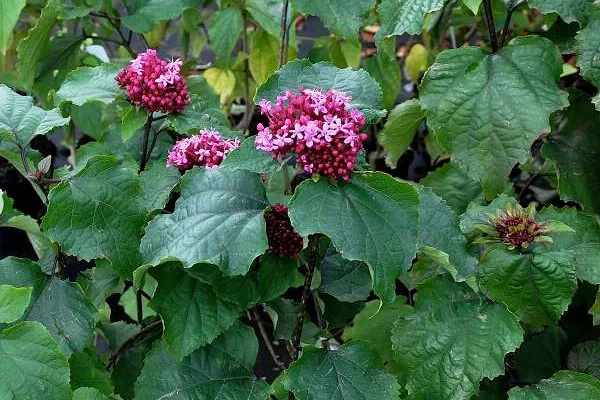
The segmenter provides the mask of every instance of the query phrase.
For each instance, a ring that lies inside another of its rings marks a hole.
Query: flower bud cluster
[[[288,90],[283,96],[279,96],[275,105],[264,99],[260,102],[261,113],[267,116],[269,123],[267,127],[262,124],[258,125],[258,132],[255,142],[257,149],[273,153],[274,158],[285,157],[287,153],[294,153],[298,164],[307,172],[348,180],[356,162],[357,153],[361,150],[367,135],[359,132],[366,122],[362,113],[357,109],[350,109],[351,96],[334,89],[324,93],[320,90],[303,89],[298,94]]]
[[[288,208],[281,204],[275,204],[270,210],[265,213],[266,227],[269,247],[268,251],[280,257],[285,257],[294,258],[299,255],[303,247],[303,238],[295,232],[291,224],[288,214]]]
[[[149,112],[181,113],[189,102],[189,97],[187,84],[180,71],[183,62],[179,59],[168,63],[158,57],[155,49],[149,49],[145,52],[140,54],[135,59],[130,61],[130,65],[119,72],[115,78],[120,87],[128,91],[131,103],[144,108]]]
[[[240,141],[236,139],[223,139],[218,131],[201,130],[198,134],[178,141],[170,151],[167,160],[167,166],[175,166],[181,170],[186,170],[190,169],[194,166],[203,166],[209,169],[217,168],[222,162],[227,154],[240,146]]]

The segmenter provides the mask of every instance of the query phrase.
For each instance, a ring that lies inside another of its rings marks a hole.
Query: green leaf
[[[320,265],[321,278],[321,282],[319,286],[319,291],[330,295],[341,301],[350,302],[365,300],[369,296],[372,286],[372,282],[368,266],[364,262],[346,260],[337,252],[333,246],[329,246],[327,252]]]
[[[558,188],[562,199],[575,201],[581,204],[585,210],[591,213],[600,213],[600,176],[597,172],[597,159],[600,155],[600,137],[598,127],[600,123],[600,115],[589,102],[588,98],[577,92],[571,95],[572,106],[564,112],[560,128],[547,137],[542,150],[542,155],[556,163],[558,179]]]
[[[398,364],[407,377],[406,388],[414,400],[452,400],[467,399],[478,392],[480,382],[484,377],[491,378],[504,373],[504,356],[518,347],[522,340],[523,332],[515,316],[502,305],[487,302],[465,285],[451,282],[448,278],[439,277],[427,281],[418,287],[415,314],[398,320],[393,328],[392,341]]]
[[[167,120],[171,127],[178,132],[184,134],[195,134],[202,129],[218,130],[229,129],[229,123],[226,116],[220,108],[214,108],[208,97],[202,96],[192,95],[190,99],[190,104],[187,106],[182,114],[169,114]]]
[[[537,222],[559,221],[573,229],[576,233],[568,232],[551,232],[547,235],[553,238],[553,242],[549,247],[555,251],[562,250],[570,250],[574,253],[577,276],[580,279],[585,280],[593,284],[600,284],[600,266],[597,261],[600,260],[600,226],[595,216],[583,213],[573,208],[564,208],[560,209],[552,207],[541,209],[536,218]]]
[[[165,327],[164,340],[172,353],[179,361],[200,347],[212,342],[215,338],[230,327],[238,318],[239,313],[244,309],[238,305],[224,299],[217,294],[212,286],[192,276],[175,263],[168,263],[150,271],[158,283],[158,288],[150,304],[153,309],[160,313]]]
[[[32,296],[33,299],[37,298],[44,288],[48,278],[45,274],[42,273],[39,265],[28,259],[24,259],[13,257],[7,257],[0,260],[0,284],[10,285],[17,287],[33,287]]]
[[[48,111],[40,108],[33,105],[33,99],[28,96],[22,96],[16,93],[6,86],[0,83],[0,107],[3,111],[0,115],[0,132],[5,132],[9,134],[11,139],[21,147],[26,147],[33,138],[38,135],[43,135],[49,132],[56,127],[65,125],[69,123],[69,118],[63,118],[57,108]]]
[[[278,161],[274,159],[271,153],[256,149],[255,140],[254,136],[244,140],[238,148],[229,153],[219,168],[223,169],[240,170],[245,170],[257,173],[267,173],[280,171],[282,167]]]
[[[477,226],[489,224],[488,214],[495,214],[500,210],[505,210],[509,204],[514,207],[517,203],[515,198],[502,194],[486,205],[482,205],[476,202],[470,203],[465,213],[460,216],[460,227],[464,234],[470,236],[474,234],[480,234],[480,232],[477,228]]]
[[[373,290],[385,303],[395,299],[395,279],[404,273],[410,265],[416,253],[416,242],[418,223],[418,193],[410,184],[397,181],[388,174],[378,173],[356,173],[349,182],[342,182],[334,186],[324,179],[317,181],[307,180],[297,187],[296,192],[290,203],[289,213],[292,224],[298,233],[304,237],[314,233],[321,233],[330,237],[336,249],[345,259],[363,261],[369,265],[373,279]]]
[[[568,399],[577,400],[588,400],[600,398],[600,381],[591,376],[577,372],[567,371],[559,371],[549,379],[544,380],[537,384],[521,388],[514,388],[509,391],[509,400],[564,400]]]
[[[113,393],[114,388],[106,367],[99,357],[95,348],[88,348],[83,351],[71,354],[69,359],[70,371],[70,377],[71,387],[73,390],[81,388],[94,389],[105,395],[109,395]]]
[[[285,299],[280,297],[269,303],[266,310],[274,324],[273,337],[276,339],[282,339],[289,340],[293,334],[299,312],[299,307],[291,300]],[[301,341],[303,343],[314,343],[318,337],[319,333],[319,328],[311,322],[305,312]]]
[[[144,126],[148,118],[148,112],[144,109],[139,109],[131,104],[124,112],[122,118],[122,137],[123,141],[127,141],[140,129]]]
[[[483,200],[482,194],[482,190],[478,183],[469,178],[455,163],[450,162],[428,174],[421,182],[423,186],[431,188],[433,192],[445,200],[446,204],[458,215],[464,214],[469,204],[477,200]]]
[[[161,0],[128,0],[129,15],[123,16],[122,21],[127,28],[139,33],[151,31],[156,24],[161,21],[178,18],[186,8],[200,6],[203,2],[200,0],[171,0],[168,2]]]
[[[256,257],[264,253],[267,248],[266,226],[262,211],[268,206],[264,187],[258,175],[246,171],[208,170],[201,168],[194,168],[186,173],[180,185],[181,196],[176,203],[174,213],[169,215],[160,215],[148,224],[141,245],[141,252],[147,262],[157,266],[163,260],[177,258],[187,267],[200,263],[208,263],[216,265],[223,271],[231,275],[245,274]]]
[[[366,345],[360,342],[350,342],[341,346],[336,350],[329,351],[310,346],[304,347],[302,357],[297,361],[291,364],[283,379],[283,384],[285,388],[293,392],[298,400],[365,400],[370,399],[393,400],[398,399],[400,387],[395,377],[380,369],[378,360]]]
[[[86,16],[93,11],[97,11],[101,9],[103,1],[101,0],[60,0],[61,12],[59,18],[62,19],[72,19]]]
[[[32,287],[17,287],[9,285],[0,284],[0,323],[11,323],[16,321],[21,318],[30,303],[32,291]]]
[[[379,9],[379,14],[381,17],[381,25],[380,29],[377,33],[378,41],[395,35],[410,34],[417,34],[421,33],[423,26],[423,21],[426,14],[441,9],[446,0],[383,0]]]
[[[111,400],[97,389],[88,387],[81,387],[73,392],[72,400]]]
[[[390,110],[395,105],[402,86],[402,73],[399,64],[395,58],[390,57],[382,52],[378,52],[375,56],[367,58],[365,61],[365,70],[376,80],[380,87],[382,92],[382,104],[385,109]]]
[[[136,399],[148,399],[169,398],[175,400],[211,399],[246,400],[263,400],[269,397],[270,390],[265,382],[254,377],[253,368],[258,352],[258,342],[251,328],[238,322],[211,344],[197,350],[179,363],[169,354],[166,344],[162,341],[158,342],[145,358],[144,367],[135,385]]]
[[[58,345],[43,326],[36,322],[24,322],[0,332],[0,382],[0,392],[4,396],[8,394],[10,399],[71,399],[71,391],[69,387],[69,366]]]
[[[588,374],[600,379],[600,340],[593,340],[580,343],[573,347],[569,353],[567,363],[569,369],[572,370]]]
[[[255,21],[273,37],[279,37],[280,31],[280,21],[284,3],[279,0],[247,0],[245,3],[245,7]],[[292,7],[288,7],[288,21],[291,21],[292,11]]]
[[[417,99],[413,99],[402,103],[395,107],[390,113],[382,131],[379,137],[379,141],[386,151],[386,164],[391,168],[395,168],[399,159],[409,147],[412,142],[417,129],[425,117],[425,113],[421,108]]]
[[[298,12],[318,16],[325,26],[329,28],[333,34],[339,37],[354,41],[357,41],[360,28],[365,24],[365,15],[374,7],[375,0],[364,0],[360,1],[348,0],[334,0],[324,1],[302,0],[295,0],[294,3]]]
[[[9,46],[13,29],[18,21],[19,16],[26,3],[26,0],[8,0],[0,3],[0,54],[4,57]]]
[[[267,253],[260,258],[259,268],[257,276],[258,286],[261,298],[261,302],[266,302],[278,297],[284,293],[289,288],[293,286],[295,282],[298,282],[299,278],[303,278],[297,269],[297,260],[277,256],[270,253]]]
[[[499,244],[491,247],[485,252],[480,262],[480,282],[483,289],[490,298],[502,302],[524,322],[533,325],[551,325],[556,323],[570,303],[577,286],[573,254],[568,251],[546,252],[537,252],[522,254],[508,250],[504,244]]]
[[[249,68],[257,84],[261,84],[265,82],[269,76],[271,74],[277,69],[278,61],[279,42],[275,37],[263,30],[258,30],[252,37],[250,54],[249,55]]]
[[[534,383],[549,377],[561,368],[561,353],[568,340],[568,336],[564,330],[559,327],[549,327],[542,332],[527,339],[514,354],[514,363],[518,378],[520,382]]]
[[[462,0],[463,4],[468,8],[471,10],[474,15],[477,15],[480,5],[481,7],[482,0]]]
[[[89,101],[98,101],[107,104],[112,103],[120,92],[114,77],[121,70],[118,66],[110,64],[103,64],[96,67],[81,67],[69,73],[64,82],[56,94],[55,104],[60,105],[65,102],[70,102],[76,105],[81,106]]]
[[[507,10],[514,10],[517,6],[526,1],[527,0],[502,0]]]
[[[181,180],[181,176],[178,169],[173,167],[168,167],[162,162],[152,163],[145,171],[140,174],[140,180],[144,201],[148,210],[162,210],[165,206],[173,189]]]
[[[42,11],[42,13],[35,26],[28,31],[27,37],[20,42],[17,48],[18,61],[16,65],[16,69],[19,74],[24,88],[30,90],[32,87],[33,83],[39,72],[39,68],[38,64],[48,46],[49,40],[53,29],[57,22],[60,11],[60,7],[56,1],[48,1],[47,5]]]
[[[360,110],[368,120],[373,122],[380,118],[381,90],[375,80],[364,70],[355,71],[350,68],[340,69],[328,63],[322,62],[314,64],[306,59],[292,61],[285,65],[267,79],[265,83],[258,87],[254,100],[257,104],[262,98],[276,103],[277,97],[289,89],[296,92],[301,88],[310,89],[320,88],[325,91],[333,89],[344,92],[352,97],[351,106]]]
[[[568,103],[565,93],[556,85],[562,69],[562,60],[554,44],[543,38],[532,36],[516,38],[495,54],[491,55],[482,49],[474,47],[449,50],[441,52],[423,80],[420,99],[421,105],[427,112],[428,123],[441,143],[459,164],[471,177],[482,182],[486,197],[490,198],[503,190],[505,181],[514,165],[527,160],[532,142],[542,133],[551,131],[548,121],[551,113],[565,107]]]
[[[594,6],[594,0],[528,0],[529,4],[546,14],[549,13],[557,13],[566,23],[577,22],[583,26],[586,22],[588,17]]]
[[[458,216],[454,212],[448,205],[429,188],[421,188],[419,191],[421,201],[418,244],[420,247],[427,246],[440,250],[446,254],[449,262],[457,272],[454,278],[458,281],[463,281],[468,277],[473,275],[476,271],[477,261],[467,250],[467,242],[460,229]]]
[[[115,158],[108,156],[97,156],[90,159],[84,168],[72,178],[62,182],[50,191],[48,210],[41,225],[51,239],[60,243],[62,252],[87,260],[98,258],[104,258],[110,261],[114,269],[122,276],[126,278],[141,264],[140,256],[138,250],[142,228],[145,223],[147,211],[141,200],[141,190],[138,177],[134,171],[120,167]]]
[[[240,10],[234,6],[214,12],[208,22],[208,32],[211,46],[216,55],[216,66],[231,67],[232,63],[232,53],[244,28],[244,21]]]
[[[374,300],[367,302],[366,307],[358,314],[354,318],[352,326],[344,331],[343,338],[346,341],[351,340],[359,340],[370,346],[388,366],[389,371],[389,364],[394,364],[394,355],[390,350],[392,347],[391,337],[393,324],[400,318],[409,316],[414,312],[413,308],[405,304],[406,300],[403,296],[398,296],[392,302],[381,305],[380,301]]]
[[[94,329],[96,309],[85,297],[84,292],[78,284],[53,277],[48,280],[42,292],[35,299],[24,319],[40,322],[46,327],[61,347],[62,351],[68,356],[72,353],[80,351],[91,345],[94,337]]]

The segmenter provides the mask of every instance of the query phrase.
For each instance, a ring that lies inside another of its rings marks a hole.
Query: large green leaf
[[[594,5],[594,0],[528,0],[529,4],[534,7],[537,8],[544,13],[557,13],[566,23],[577,22],[581,25],[585,25],[586,22]]]
[[[561,250],[570,250],[574,253],[577,276],[580,279],[585,280],[593,284],[600,284],[600,226],[596,216],[584,213],[572,208],[564,208],[560,209],[553,207],[549,207],[541,210],[537,215],[537,221],[561,221],[576,232],[552,232],[548,235],[554,240],[551,245],[551,249],[556,251]]]
[[[258,352],[258,342],[251,328],[237,323],[212,343],[197,350],[179,363],[169,352],[164,342],[158,342],[145,358],[142,371],[135,385],[136,400],[166,398],[177,400],[215,399],[240,400],[264,400],[269,397],[270,390],[265,382],[254,378],[253,368]]]
[[[210,96],[191,95],[190,102],[186,107],[183,113],[179,114],[170,114],[167,118],[167,122],[173,129],[182,134],[196,134],[198,130],[205,129],[222,131],[226,131],[230,129],[227,117],[220,108],[215,108],[211,101]]]
[[[140,182],[145,202],[149,210],[162,210],[167,202],[171,192],[175,186],[179,183],[181,176],[177,168],[168,167],[162,162],[158,162],[153,164],[140,174]]]
[[[381,17],[381,27],[377,34],[378,38],[387,38],[395,35],[410,34],[417,34],[421,33],[423,26],[423,20],[426,14],[441,9],[446,0],[383,0],[379,9],[379,13]]]
[[[379,137],[379,141],[386,151],[386,164],[391,168],[395,168],[399,159],[409,147],[412,142],[418,127],[425,116],[424,112],[421,108],[417,99],[413,99],[402,103],[395,107],[390,113],[382,131]]]
[[[115,80],[116,75],[120,69],[118,66],[110,64],[105,64],[95,67],[81,67],[69,73],[61,87],[56,93],[56,99],[55,103],[59,105],[67,101],[79,106],[89,101],[98,101],[107,104],[113,102],[120,91]]]
[[[426,74],[422,83],[420,101],[427,113],[428,123],[440,141],[464,170],[473,178],[482,182],[486,197],[490,198],[503,190],[505,181],[514,165],[527,160],[531,144],[540,134],[550,131],[549,118],[551,113],[568,105],[566,94],[556,85],[562,69],[562,61],[554,43],[542,38],[533,36],[516,38],[495,54],[489,54],[481,48],[471,47],[444,51],[438,55],[435,63]]]
[[[280,23],[283,6],[283,2],[279,0],[246,0],[245,5],[246,9],[257,23],[271,35],[275,37],[279,37],[280,31]],[[288,21],[291,21],[292,7],[288,7]],[[289,31],[293,35],[293,29]]]
[[[240,147],[227,154],[227,156],[221,165],[221,168],[226,169],[239,169],[246,170],[257,173],[267,173],[280,171],[282,167],[276,158],[274,160],[271,153],[256,149],[255,140],[254,136],[242,141]]]
[[[85,388],[94,388],[106,395],[112,394],[114,389],[110,376],[104,364],[100,358],[95,348],[88,348],[83,351],[71,354],[69,359],[70,371],[70,381],[72,389]]]
[[[27,320],[38,321],[46,327],[61,347],[62,351],[67,355],[80,351],[91,345],[94,337],[94,330],[96,309],[85,297],[84,292],[78,284],[53,277],[48,280],[42,292],[35,299],[25,318]]]
[[[463,214],[466,211],[469,204],[476,199],[482,198],[482,190],[478,183],[472,179],[458,167],[456,163],[450,162],[428,174],[421,182],[426,187],[430,187],[434,193],[443,198],[450,207],[459,215]]]
[[[449,264],[456,270],[455,279],[462,282],[467,277],[473,275],[476,269],[477,261],[467,250],[467,242],[459,227],[459,219],[455,212],[439,197],[429,188],[422,188],[419,190],[420,196],[420,211],[419,234],[418,244],[421,248],[425,246],[437,249],[441,251],[447,255]]]
[[[9,44],[9,41],[11,37],[12,31],[17,22],[22,9],[26,5],[26,0],[7,0],[0,3],[0,54],[4,57]]]
[[[598,340],[589,341],[580,343],[573,347],[569,353],[567,362],[569,369],[589,374],[597,378],[600,378],[600,341]]]
[[[394,400],[399,398],[399,386],[395,377],[380,368],[380,361],[374,356],[369,347],[359,341],[352,341],[343,345],[336,350],[329,351],[310,346],[304,347],[302,357],[297,361],[290,365],[283,379],[283,384],[285,388],[293,392],[298,400],[365,400],[369,399]]]
[[[258,175],[247,171],[194,168],[186,173],[180,185],[181,196],[176,203],[174,213],[169,215],[159,215],[147,226],[145,235],[141,244],[141,251],[146,261],[156,266],[164,259],[178,258],[186,268],[200,262],[215,264],[230,275],[245,274],[256,257],[264,253],[267,248],[266,226],[262,211],[268,206],[264,187]]]
[[[11,323],[17,321],[23,314],[29,305],[31,299],[32,287],[17,287],[10,285],[0,284],[0,323]]]
[[[202,4],[202,0],[171,0],[167,2],[163,0],[127,0],[126,2],[129,6],[129,15],[123,17],[122,21],[125,26],[135,32],[147,32],[153,29],[156,24],[161,21],[172,19],[179,17],[184,10],[189,7],[195,7]]]
[[[552,326],[537,334],[535,334],[528,338],[517,350],[514,355],[514,362],[518,380],[522,382],[533,383],[552,376],[556,371],[560,370],[562,364],[561,355],[563,348],[567,343],[568,337],[564,330],[557,326]]]
[[[89,387],[81,387],[73,392],[73,400],[111,400],[107,396],[97,389]]]
[[[103,0],[60,0],[61,12],[59,18],[62,19],[70,19],[87,16],[91,11],[97,11],[102,8]]]
[[[321,233],[330,237],[336,249],[345,259],[363,261],[369,265],[373,279],[373,288],[383,301],[392,301],[395,296],[395,279],[408,269],[416,253],[416,241],[418,225],[419,201],[418,193],[410,184],[401,182],[384,173],[356,173],[349,182],[344,182],[334,185],[323,179],[316,182],[308,180],[299,185],[289,207],[289,213],[292,224],[299,234],[306,236],[315,233]]]
[[[330,295],[343,302],[352,302],[365,300],[369,296],[372,286],[371,278],[368,266],[364,262],[346,260],[335,250],[333,246],[329,246],[320,266],[321,280],[319,287],[319,291]]]
[[[484,377],[491,378],[504,373],[504,356],[518,347],[522,340],[523,332],[515,316],[502,305],[489,303],[465,285],[451,282],[448,278],[437,277],[429,280],[418,287],[415,314],[398,320],[393,329],[392,338],[393,347],[397,356],[396,360],[407,378],[406,388],[414,400],[458,400],[467,399],[478,392],[479,383]]]
[[[365,23],[365,15],[373,8],[375,1],[371,0],[353,1],[355,0],[334,0],[324,1],[302,0],[294,0],[297,11],[301,13],[314,15],[318,16],[325,25],[337,36],[354,41],[358,39],[359,30]]]
[[[162,317],[165,327],[164,339],[171,352],[180,360],[202,346],[211,342],[234,323],[242,309],[244,308],[219,296],[211,285],[190,275],[176,263],[168,263],[150,271],[158,283],[158,288],[150,304]]]
[[[65,125],[69,123],[69,118],[63,118],[58,109],[53,109],[48,111],[40,108],[33,105],[33,99],[28,96],[22,96],[16,93],[6,86],[0,84],[0,108],[2,111],[0,114],[0,132],[5,132],[9,134],[11,139],[24,148],[36,135],[42,135],[47,133],[56,127]]]
[[[313,64],[307,59],[293,60],[285,65],[275,73],[264,83],[258,88],[254,99],[257,104],[262,98],[276,103],[277,97],[288,90],[297,91],[302,87],[308,89],[320,88],[325,91],[333,89],[344,92],[352,97],[351,105],[364,113],[366,118],[371,121],[376,120],[381,116],[380,108],[381,102],[381,93],[378,83],[363,70],[354,71],[350,68],[340,69],[328,63],[322,62]]]
[[[377,81],[381,88],[383,101],[382,102],[384,108],[390,110],[395,105],[402,86],[402,72],[399,64],[396,58],[388,55],[382,52],[378,52],[376,55],[365,59],[365,70]]]
[[[550,325],[556,323],[569,304],[577,286],[573,253],[568,251],[520,253],[508,250],[504,244],[499,244],[491,247],[483,255],[480,266],[480,282],[483,289],[492,299],[502,302],[524,322],[534,325]]]
[[[0,284],[5,285],[9,285],[17,287],[33,287],[32,298],[33,299],[37,298],[44,288],[48,278],[41,270],[39,265],[28,259],[24,259],[13,257],[6,257],[0,261]]]
[[[23,322],[17,325],[0,332],[0,392],[3,398],[10,399],[71,399],[71,390],[69,386],[69,366],[58,345],[43,326],[36,322]]]
[[[298,261],[294,259],[279,257],[271,253],[267,253],[260,258],[257,279],[257,283],[260,294],[261,302],[266,302],[278,297],[295,284],[302,285],[304,278],[298,271]]]
[[[230,7],[215,12],[208,21],[208,32],[210,39],[211,46],[216,55],[216,62],[218,66],[229,67],[232,63],[232,53],[244,28],[244,21],[240,10],[234,7]]]
[[[576,46],[577,54],[577,65],[580,69],[581,75],[587,80],[600,88],[600,67],[598,60],[600,57],[600,7],[599,5],[588,24],[576,35],[577,42]],[[596,96],[593,101],[596,103],[596,109],[600,111],[600,104],[597,102],[600,96]]]
[[[139,266],[141,262],[138,250],[142,228],[145,222],[147,210],[141,200],[142,196],[139,179],[134,171],[120,167],[115,158],[108,156],[97,156],[90,159],[85,167],[71,179],[62,182],[50,191],[48,210],[43,220],[42,226],[50,238],[60,244],[62,251],[86,260],[104,258],[110,261],[114,269],[124,277],[129,277],[133,270]]]
[[[569,371],[559,371],[549,379],[543,380],[538,384],[520,388],[514,388],[509,391],[509,400],[591,400],[600,398],[600,380],[588,375],[581,373]]]

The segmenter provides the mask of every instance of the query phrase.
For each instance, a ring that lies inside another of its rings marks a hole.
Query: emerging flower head
[[[356,109],[350,109],[351,97],[342,92],[331,90],[325,93],[318,89],[313,90],[303,89],[298,93],[287,91],[284,95],[278,96],[276,105],[263,98],[259,104],[262,114],[268,116],[269,126],[258,125],[258,132],[255,142],[257,149],[271,152],[274,158],[285,157],[287,153],[295,153],[297,162],[308,172],[348,180],[356,162],[356,155],[362,148],[367,135],[359,132],[366,122],[362,113]]]
[[[285,257],[294,258],[299,255],[303,247],[303,238],[295,232],[291,224],[288,214],[288,208],[281,204],[275,204],[265,214],[266,225],[269,248],[268,251],[280,257]]]
[[[525,209],[518,204],[513,205],[509,203],[505,210],[499,210],[494,214],[487,214],[488,225],[482,226],[477,226],[479,230],[488,235],[476,241],[479,243],[492,242],[500,242],[505,244],[510,249],[527,249],[531,243],[535,242],[542,243],[552,243],[552,239],[544,234],[555,231],[574,232],[571,228],[558,221],[552,221],[536,222],[535,217],[536,212],[535,205],[532,203]]]
[[[179,59],[169,62],[159,59],[154,49],[149,49],[145,52],[140,54],[134,59],[130,61],[130,65],[119,72],[115,78],[120,87],[128,91],[131,103],[145,108],[150,112],[158,111],[168,113],[181,113],[189,102],[187,85],[180,72],[183,62]]]
[[[178,141],[170,151],[167,160],[167,166],[175,166],[181,170],[187,170],[197,165],[210,169],[217,168],[222,162],[227,154],[241,145],[238,139],[223,139],[218,131],[201,130],[198,134]]]

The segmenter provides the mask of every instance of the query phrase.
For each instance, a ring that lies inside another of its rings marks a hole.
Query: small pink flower
[[[190,169],[194,166],[203,166],[208,169],[213,169],[218,167],[222,162],[227,154],[240,146],[240,141],[236,139],[223,139],[219,132],[214,131],[202,130],[198,134],[178,141],[170,151],[167,160],[167,166],[175,166],[181,170],[186,170]]]

